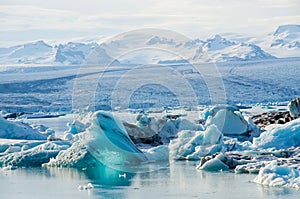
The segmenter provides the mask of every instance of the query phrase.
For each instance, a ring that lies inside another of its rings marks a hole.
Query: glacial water
[[[156,165],[152,165],[153,171],[144,173],[131,174],[112,170],[108,168],[99,168],[91,170],[78,171],[77,169],[57,168],[25,168],[14,170],[0,172],[0,184],[1,198],[17,199],[54,198],[74,199],[85,198],[140,198],[144,199],[149,198],[211,198],[218,199],[225,198],[238,199],[242,198],[246,199],[251,198],[259,199],[284,198],[299,198],[300,190],[283,188],[269,187],[265,187],[251,182],[256,175],[244,174],[235,174],[231,172],[210,172],[200,171],[195,169],[196,162],[184,162],[180,161],[171,163],[169,166],[155,170]],[[78,190],[79,185],[86,185],[91,182],[95,188],[85,190]]]

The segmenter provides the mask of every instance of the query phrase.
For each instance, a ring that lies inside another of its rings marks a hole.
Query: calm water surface
[[[167,167],[149,172],[134,174],[126,173],[126,177],[123,176],[124,172],[115,171],[108,168],[99,168],[91,170],[79,171],[75,169],[47,168],[26,168],[9,171],[0,171],[0,190],[2,199],[10,199],[59,198],[67,199],[88,198],[140,198],[144,199],[149,198],[210,198],[232,198],[245,198],[262,198],[266,199],[271,198],[299,198],[300,194],[300,190],[290,189],[264,187],[251,182],[255,175],[241,174],[236,174],[229,172],[219,172],[215,173],[211,172],[199,171],[195,169],[195,162],[176,162]],[[94,188],[90,190],[79,190],[78,185],[85,185],[90,182],[93,184]],[[156,169],[154,165],[152,169]]]

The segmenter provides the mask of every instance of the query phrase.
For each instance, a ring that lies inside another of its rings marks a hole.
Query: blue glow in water
[[[251,182],[255,175],[243,174],[236,174],[229,172],[211,172],[199,171],[195,169],[195,162],[176,162],[167,167],[154,170],[155,166],[154,164],[151,172],[137,173],[128,173],[105,167],[90,168],[81,172],[77,169],[45,168],[18,169],[13,171],[1,171],[0,176],[1,198],[19,199],[50,198],[78,199],[81,198],[180,198],[240,198],[265,198],[269,199],[274,198],[299,198],[300,190],[290,189],[264,187]],[[86,190],[78,190],[78,186],[87,184],[91,182],[94,188]]]

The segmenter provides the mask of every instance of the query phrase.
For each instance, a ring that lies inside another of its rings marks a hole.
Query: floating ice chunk
[[[223,146],[223,138],[222,134],[214,124],[208,126],[205,131],[182,131],[178,133],[178,138],[171,141],[169,145],[170,155],[171,159],[186,159],[195,160],[199,159],[204,156],[213,154],[222,150]]]
[[[149,138],[157,134],[159,132],[156,132],[153,130],[148,126],[138,126],[138,125],[125,122],[123,122],[124,128],[125,126],[126,131],[131,137],[136,138]]]
[[[171,119],[168,120],[162,129],[159,133],[159,136],[161,136],[164,143],[169,143],[170,141],[178,136],[178,132],[185,130],[191,130],[195,131],[199,130],[203,130],[203,127],[192,122],[186,119],[180,118],[179,118],[175,120]]]
[[[229,169],[229,167],[225,164],[218,158],[214,158],[204,163],[202,166],[198,165],[197,168],[198,169],[209,171],[225,171]]]
[[[87,130],[90,137],[87,143],[87,148],[90,154],[96,159],[100,162],[105,165],[113,165],[136,164],[142,162],[147,161],[146,156],[134,145],[121,122],[111,114],[107,112],[99,111],[94,113],[91,119],[91,126]]]
[[[43,164],[44,167],[71,167],[80,168],[93,167],[97,165],[97,160],[95,160],[87,150],[86,144],[83,140],[79,140],[79,141],[74,142],[71,147],[63,151],[59,152],[59,154],[55,157],[51,158],[47,163]]]
[[[289,187],[296,188],[300,188],[300,171],[289,167],[283,166],[278,166],[276,161],[277,160],[273,161],[269,164],[261,169],[260,169],[259,173],[255,178],[253,181],[256,183],[269,186]]]
[[[255,174],[259,173],[260,169],[270,162],[271,161],[261,161],[257,160],[252,162],[239,165],[237,165],[235,169],[235,173],[248,173]],[[276,158],[271,158],[274,159]],[[266,159],[268,159],[267,157]]]
[[[17,122],[9,121],[5,119],[0,116],[0,138],[17,139],[36,140],[45,140],[47,139],[47,135],[44,135],[40,133],[36,130],[34,129],[30,126],[26,124],[21,122]]]
[[[80,190],[89,190],[94,188],[94,187],[92,183],[88,183],[87,185],[79,185],[78,188]]]
[[[0,157],[0,167],[5,166],[9,166],[9,165],[21,167],[23,166],[28,167],[40,166],[44,163],[49,162],[50,158],[52,158],[56,156],[60,151],[65,150],[69,147],[70,147],[70,143],[68,142],[47,142],[24,151],[21,151],[21,147],[19,145],[18,151],[20,152],[6,153],[4,155]]]
[[[93,114],[90,119],[91,125],[85,132],[74,135],[79,136],[77,141],[74,142],[71,147],[66,150],[59,153],[55,159],[51,159],[49,163],[43,165],[45,166],[66,167],[72,167],[83,168],[96,166],[100,164],[108,166],[119,165],[134,165],[148,160],[144,153],[143,153],[132,143],[122,123],[110,113],[101,111],[98,111]],[[158,157],[158,150],[156,155],[152,155]],[[153,154],[155,154],[153,149]],[[149,151],[150,155],[151,151]]]
[[[215,116],[209,118],[206,123],[205,125],[208,126],[212,124],[215,124],[221,131],[224,135],[239,135],[244,134],[246,133],[248,128],[248,124],[246,120],[239,114],[235,113],[230,110],[224,109],[220,110],[215,114]]]
[[[205,128],[206,127],[212,124],[215,124],[222,133],[227,136],[236,137],[240,140],[244,140],[243,141],[247,140],[252,141],[253,137],[257,137],[260,133],[260,129],[254,124],[251,118],[246,116],[242,115],[238,108],[234,106],[224,105],[217,105],[219,106],[214,106],[214,107],[205,111],[204,112],[202,116],[202,120],[206,120],[205,124]]]
[[[153,136],[157,135],[163,143],[169,143],[170,140],[177,137],[178,132],[182,130],[204,130],[200,126],[186,119],[180,118],[183,116],[178,114],[174,115],[167,115],[162,118],[157,118],[149,116],[141,111],[137,117],[137,124],[131,124],[123,121],[123,123],[129,135],[134,138],[138,138],[132,141],[136,141],[139,138],[150,138]],[[157,141],[154,136],[154,142]]]
[[[300,116],[300,97],[295,98],[294,100],[290,101],[288,105],[288,109],[290,113],[291,116],[295,117]]]
[[[233,112],[235,111],[239,111],[239,108],[235,106],[227,105],[216,105],[211,108],[208,108],[204,110],[201,116],[202,119],[207,120],[209,116],[215,116],[218,111],[223,110],[228,110]]]
[[[127,178],[126,173],[122,173],[124,174],[119,174],[119,178],[126,178],[126,176]]]
[[[298,147],[296,146],[300,146],[300,118],[298,119],[297,119],[282,125],[272,125],[272,127],[268,128],[268,130],[262,133],[261,134],[258,138],[254,138],[253,141],[253,148],[274,148],[278,149],[282,148],[284,149],[289,148],[293,146]]]
[[[148,149],[144,149],[142,150],[146,156],[149,161],[159,161],[168,160],[169,158],[169,150],[167,145],[163,145],[155,147]]]

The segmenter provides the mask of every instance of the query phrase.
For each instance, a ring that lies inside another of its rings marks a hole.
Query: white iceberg
[[[30,126],[24,123],[16,121],[9,121],[5,119],[0,116],[0,138],[15,139],[35,140],[46,140],[48,135],[39,133],[38,131],[34,129]]]
[[[57,156],[54,157],[44,164],[41,166],[48,167],[69,167],[80,168],[95,167],[98,163],[98,161],[89,153],[85,144],[83,141],[77,141],[73,143],[71,147],[63,151],[60,151]]]
[[[192,122],[186,119],[182,118],[178,118],[176,119],[168,119],[163,127],[159,133],[159,135],[164,143],[169,143],[170,141],[171,140],[178,137],[178,133],[181,131],[186,130],[190,130],[194,131],[201,130],[205,129],[203,127]]]
[[[245,137],[243,140],[247,139],[252,141],[253,137],[254,137],[259,135],[260,131],[258,127],[254,124],[250,117],[247,117],[243,115],[238,111],[233,111],[235,107],[222,107],[217,106],[212,108],[210,112],[212,115],[208,117],[205,126],[208,126],[212,124],[215,124],[219,130],[223,133],[223,135],[229,136],[233,136],[237,137],[241,139],[241,138]]]
[[[267,131],[263,132],[259,137],[253,139],[253,148],[268,148],[285,149],[289,148],[293,146],[295,147],[300,146],[300,119],[297,119],[282,125],[281,124],[273,125],[268,127]]]
[[[59,152],[63,150],[65,150],[70,147],[71,144],[68,142],[64,142],[58,141],[60,142],[48,142],[41,144],[38,145],[32,148],[28,145],[27,146],[29,149],[21,151],[21,147],[19,147],[15,146],[12,150],[9,149],[4,152],[0,158],[0,167],[5,167],[10,165],[20,167],[29,167],[40,166],[44,163],[48,163],[50,159],[56,157]]]
[[[171,141],[169,145],[170,155],[171,158],[176,160],[180,159],[193,160],[198,160],[204,156],[211,155],[222,150],[224,145],[223,140],[223,135],[219,130],[216,125],[210,125],[203,131],[195,131],[185,130],[178,133],[178,138]]]
[[[147,149],[142,149],[143,153],[144,153],[148,160],[148,162],[165,161],[169,160],[169,152],[168,145],[163,145],[155,147],[154,147]]]
[[[286,166],[279,166],[277,165],[277,161],[276,160],[271,162],[271,163],[260,169],[259,173],[255,178],[253,181],[256,183],[268,186],[288,187],[293,188],[300,188],[300,171]]]

